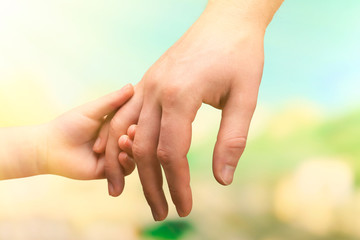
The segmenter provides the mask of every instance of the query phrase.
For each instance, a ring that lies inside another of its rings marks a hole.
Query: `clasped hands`
[[[237,163],[245,148],[250,123],[256,104],[263,67],[263,43],[265,28],[249,22],[235,28],[229,24],[239,19],[229,10],[222,12],[210,5],[196,23],[147,71],[142,79],[135,87],[135,94],[125,105],[120,108],[102,129],[98,137],[102,140],[97,153],[105,152],[105,170],[110,195],[117,196],[122,193],[124,185],[124,176],[134,170],[130,159],[134,159],[146,199],[151,209],[154,219],[158,221],[167,218],[168,206],[163,189],[162,168],[165,174],[172,200],[180,217],[188,216],[192,207],[192,195],[190,187],[190,177],[187,156],[190,147],[193,121],[202,102],[222,110],[222,118],[213,156],[213,172],[216,179],[220,184],[227,185],[231,183]],[[223,18],[223,22],[217,20]]]
[[[250,123],[256,104],[263,68],[264,54],[263,45],[265,30],[271,19],[283,0],[209,0],[209,4],[202,15],[176,43],[163,54],[145,74],[141,81],[134,88],[130,85],[92,102],[76,108],[48,123],[37,126],[6,128],[0,128],[0,180],[32,176],[42,174],[54,174],[76,179],[96,179],[107,178],[109,194],[113,196],[121,195],[124,187],[124,177],[132,172],[137,167],[144,194],[151,208],[154,219],[158,221],[165,219],[168,212],[168,206],[163,189],[162,168],[165,174],[172,200],[180,217],[188,216],[192,207],[189,167],[187,157],[191,142],[192,124],[200,107],[204,103],[222,110],[222,118],[213,154],[213,173],[219,184],[228,185],[232,182],[235,169],[245,147]]]
[[[168,206],[163,189],[162,169],[165,174],[172,200],[180,217],[188,216],[192,208],[192,195],[190,185],[190,177],[187,156],[191,143],[192,123],[200,106],[204,103],[222,110],[222,117],[213,155],[213,173],[219,184],[228,185],[232,182],[235,169],[246,145],[249,127],[256,103],[263,70],[264,54],[263,45],[265,30],[273,15],[281,4],[282,0],[263,1],[259,0],[246,1],[238,0],[210,0],[204,12],[185,34],[154,63],[134,89],[129,86],[114,95],[109,95],[107,100],[102,100],[81,108],[79,112],[61,117],[51,124],[49,136],[46,141],[51,146],[67,146],[68,151],[47,151],[46,159],[56,159],[39,168],[52,173],[74,178],[87,179],[107,177],[109,194],[113,196],[121,195],[124,187],[124,177],[132,172],[136,164],[145,196],[155,220],[160,221],[166,218],[168,211]],[[77,161],[85,161],[86,156],[93,159],[88,167],[79,168],[79,162],[72,161],[71,154],[83,157]],[[86,128],[79,123],[86,119]],[[67,163],[59,163],[61,159],[66,159]]]

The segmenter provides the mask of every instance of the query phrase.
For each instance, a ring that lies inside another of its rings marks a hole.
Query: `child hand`
[[[125,151],[119,145],[120,149],[118,150],[121,150],[118,156],[118,160],[122,171],[125,177],[129,175],[134,171],[135,167],[135,163],[132,156],[132,152],[131,147],[128,146],[129,142],[125,142],[126,146],[127,147],[125,147],[127,151],[123,152],[121,151]],[[108,115],[104,123],[101,128],[93,147],[93,151],[99,154],[105,154],[106,146],[108,138],[110,123],[111,119],[112,119],[114,114]],[[127,135],[124,135],[125,138],[133,140],[135,135],[135,129],[136,125],[132,125],[129,129]],[[131,151],[131,154],[128,154],[128,151]]]
[[[86,180],[105,178],[104,162],[105,160],[104,154],[106,139],[99,138],[94,146],[95,141],[98,137],[100,128],[107,129],[108,121],[106,117],[112,114],[131,98],[134,92],[133,87],[129,84],[120,90],[103,97],[99,99],[76,108],[62,115],[49,123],[45,125],[46,131],[46,137],[43,141],[43,159],[41,162],[43,173],[54,174],[70,178]],[[133,171],[135,166],[133,161],[128,156],[119,156],[120,162],[124,170],[124,173],[129,174]]]

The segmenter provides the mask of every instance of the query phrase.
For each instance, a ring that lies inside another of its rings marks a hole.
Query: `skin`
[[[190,176],[187,155],[191,142],[191,125],[201,104],[205,103],[222,110],[222,119],[213,155],[213,170],[216,180],[223,185],[231,184],[236,166],[245,148],[251,119],[256,106],[259,87],[262,75],[264,60],[263,42],[266,28],[276,11],[280,7],[282,0],[214,0],[209,2],[204,12],[185,34],[153,64],[136,87],[134,97],[116,113],[110,123],[106,153],[105,171],[108,182],[110,195],[117,196],[123,191],[124,181],[124,174],[117,158],[119,154],[119,137],[125,134],[131,124],[138,124],[130,153],[129,149],[123,146],[125,151],[134,156],[143,190],[155,220],[164,220],[169,212],[163,189],[162,169],[164,170],[172,199],[180,217],[184,217],[190,213],[192,206],[192,196],[190,186]],[[130,108],[132,111],[129,117]]]
[[[52,121],[42,125],[36,126],[5,128],[0,128],[0,145],[2,146],[0,150],[0,180],[27,177],[42,174],[54,174],[75,179],[88,180],[105,178],[105,166],[104,148],[106,141],[100,138],[94,146],[94,144],[98,137],[99,131],[102,126],[106,125],[108,121],[104,122],[104,118],[118,109],[132,97],[134,90],[130,84],[120,90],[103,97],[99,99],[74,109],[64,114]],[[125,175],[131,173],[134,169],[134,162],[125,153],[117,159],[122,165],[123,171]]]

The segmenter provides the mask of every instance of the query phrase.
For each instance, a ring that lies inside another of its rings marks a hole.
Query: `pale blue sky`
[[[77,93],[83,89],[102,89],[107,91],[129,82],[135,83],[139,81],[146,70],[165,50],[173,44],[200,15],[206,4],[205,0],[185,0],[181,1],[159,0],[136,0],[132,1],[114,0],[95,1],[83,0],[71,1],[49,0],[15,0],[0,2],[0,62],[0,75],[5,76],[4,72],[11,75],[18,71],[30,71],[36,76],[43,76],[54,91],[60,95]],[[287,0],[276,15],[267,32],[265,42],[265,65],[263,81],[261,87],[259,104],[279,106],[286,102],[298,99],[306,99],[328,109],[339,109],[360,103],[358,91],[360,87],[360,14],[360,0],[335,1]],[[1,81],[7,81],[3,76]]]

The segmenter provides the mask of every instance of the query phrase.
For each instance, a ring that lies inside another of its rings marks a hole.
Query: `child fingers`
[[[132,97],[134,93],[134,87],[130,84],[128,84],[121,89],[115,92],[109,94],[82,106],[77,108],[83,115],[91,119],[97,120],[101,120],[105,116],[116,110],[128,101]]]
[[[103,124],[100,130],[96,140],[93,146],[93,151],[99,154],[105,153],[106,146],[108,138],[109,126],[111,125],[109,125],[111,118],[108,117]]]
[[[123,170],[124,175],[127,176],[131,174],[134,170],[135,168],[135,164],[134,160],[130,157],[124,152],[120,152],[118,159],[121,166]]]
[[[106,177],[105,174],[105,167],[104,169],[105,163],[105,154],[103,153],[99,155],[98,161],[97,166],[96,166],[94,179],[104,179]]]
[[[125,135],[122,135],[119,139],[118,144],[120,149],[123,151],[132,158],[133,158],[132,145],[133,147],[133,140],[130,139],[129,136]]]
[[[136,132],[137,125],[135,124],[134,124],[130,126],[127,131],[127,134],[132,141],[133,141],[135,136]]]

